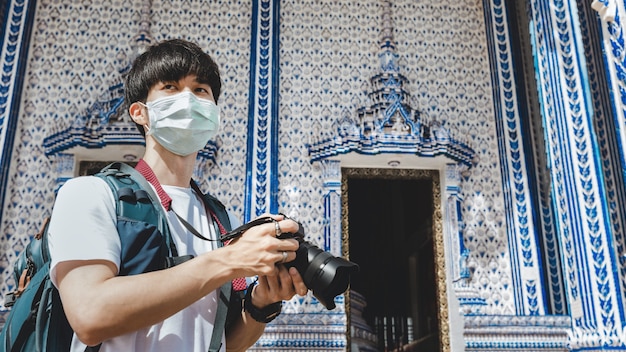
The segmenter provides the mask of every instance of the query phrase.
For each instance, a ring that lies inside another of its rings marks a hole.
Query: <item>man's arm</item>
[[[132,276],[116,276],[116,268],[113,263],[101,260],[72,260],[58,263],[56,268],[58,287],[68,320],[79,338],[84,344],[95,345],[104,340],[140,329],[162,321],[218,288],[224,283],[237,277],[260,275],[269,275],[275,278],[272,282],[279,283],[276,263],[282,259],[282,251],[288,251],[290,260],[294,259],[298,243],[294,240],[280,240],[275,237],[275,228],[272,223],[253,227],[231,245],[203,254],[191,260],[172,268]],[[287,231],[297,231],[297,224],[290,220],[280,221],[280,226]],[[259,294],[259,305],[274,297],[266,294]]]
[[[228,281],[229,270],[218,264],[209,256],[200,256],[195,259],[169,269],[131,276],[115,276],[115,266],[110,262],[96,260],[86,261],[72,261],[62,262],[57,265],[57,273],[60,294],[68,320],[80,340],[87,345],[96,345],[104,340],[138,330],[162,321],[220,287],[222,282]]]

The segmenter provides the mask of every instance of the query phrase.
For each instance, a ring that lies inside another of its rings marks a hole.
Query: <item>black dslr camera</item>
[[[305,284],[312,291],[314,296],[329,310],[335,308],[334,298],[345,291],[348,286],[350,278],[350,274],[358,272],[359,268],[357,264],[346,260],[340,257],[336,257],[331,254],[304,240],[304,229],[298,221],[299,229],[296,233],[283,233],[278,238],[284,239],[289,238],[293,238],[299,241],[299,247],[296,253],[296,259],[290,262],[283,264],[288,267],[295,267],[303,278]]]
[[[303,278],[304,282],[318,300],[329,310],[335,309],[334,298],[346,290],[350,281],[350,274],[358,272],[359,266],[340,257],[336,257],[329,253],[322,250],[309,242],[304,240],[304,230],[301,223],[298,222],[299,230],[295,233],[283,233],[277,238],[282,239],[294,238],[299,242],[299,247],[296,252],[296,259],[290,262],[283,264],[287,267],[295,267]],[[268,217],[263,217],[252,221],[222,236],[222,242],[239,237],[244,232],[251,227],[262,224],[276,221]],[[286,215],[284,219],[289,219]]]

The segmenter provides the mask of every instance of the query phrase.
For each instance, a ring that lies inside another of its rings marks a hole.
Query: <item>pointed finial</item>
[[[137,35],[133,37],[133,42],[130,44],[133,49],[133,56],[131,59],[132,62],[138,56],[144,52],[148,46],[149,46],[155,41],[150,32],[150,16],[152,1],[150,0],[144,0],[142,3],[140,24],[139,31]]]

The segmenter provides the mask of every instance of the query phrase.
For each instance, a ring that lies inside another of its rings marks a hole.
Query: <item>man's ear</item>
[[[133,102],[129,107],[129,114],[133,121],[138,124],[141,125],[145,126],[147,125],[149,121],[147,113],[147,109],[143,105],[138,102]]]

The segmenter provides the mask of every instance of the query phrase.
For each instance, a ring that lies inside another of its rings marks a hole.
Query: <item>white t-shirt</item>
[[[121,245],[116,226],[116,201],[107,183],[98,177],[88,176],[71,179],[59,190],[49,226],[49,243],[52,261],[50,273],[53,284],[57,285],[56,274],[56,265],[60,262],[71,260],[87,260],[100,259],[109,261],[115,264],[119,271]],[[217,306],[217,290],[208,295],[162,322],[144,329],[102,342],[100,352],[139,351],[159,352],[184,351],[206,352],[209,348]],[[218,231],[209,220],[202,201],[191,188],[162,186],[172,199],[172,208],[205,237],[216,239]],[[191,234],[171,211],[167,213],[171,233],[179,255],[191,254],[196,255],[209,251],[217,246],[216,242],[204,241]],[[86,346],[74,335],[71,351],[84,352]],[[223,335],[221,351],[225,351],[225,339]]]

